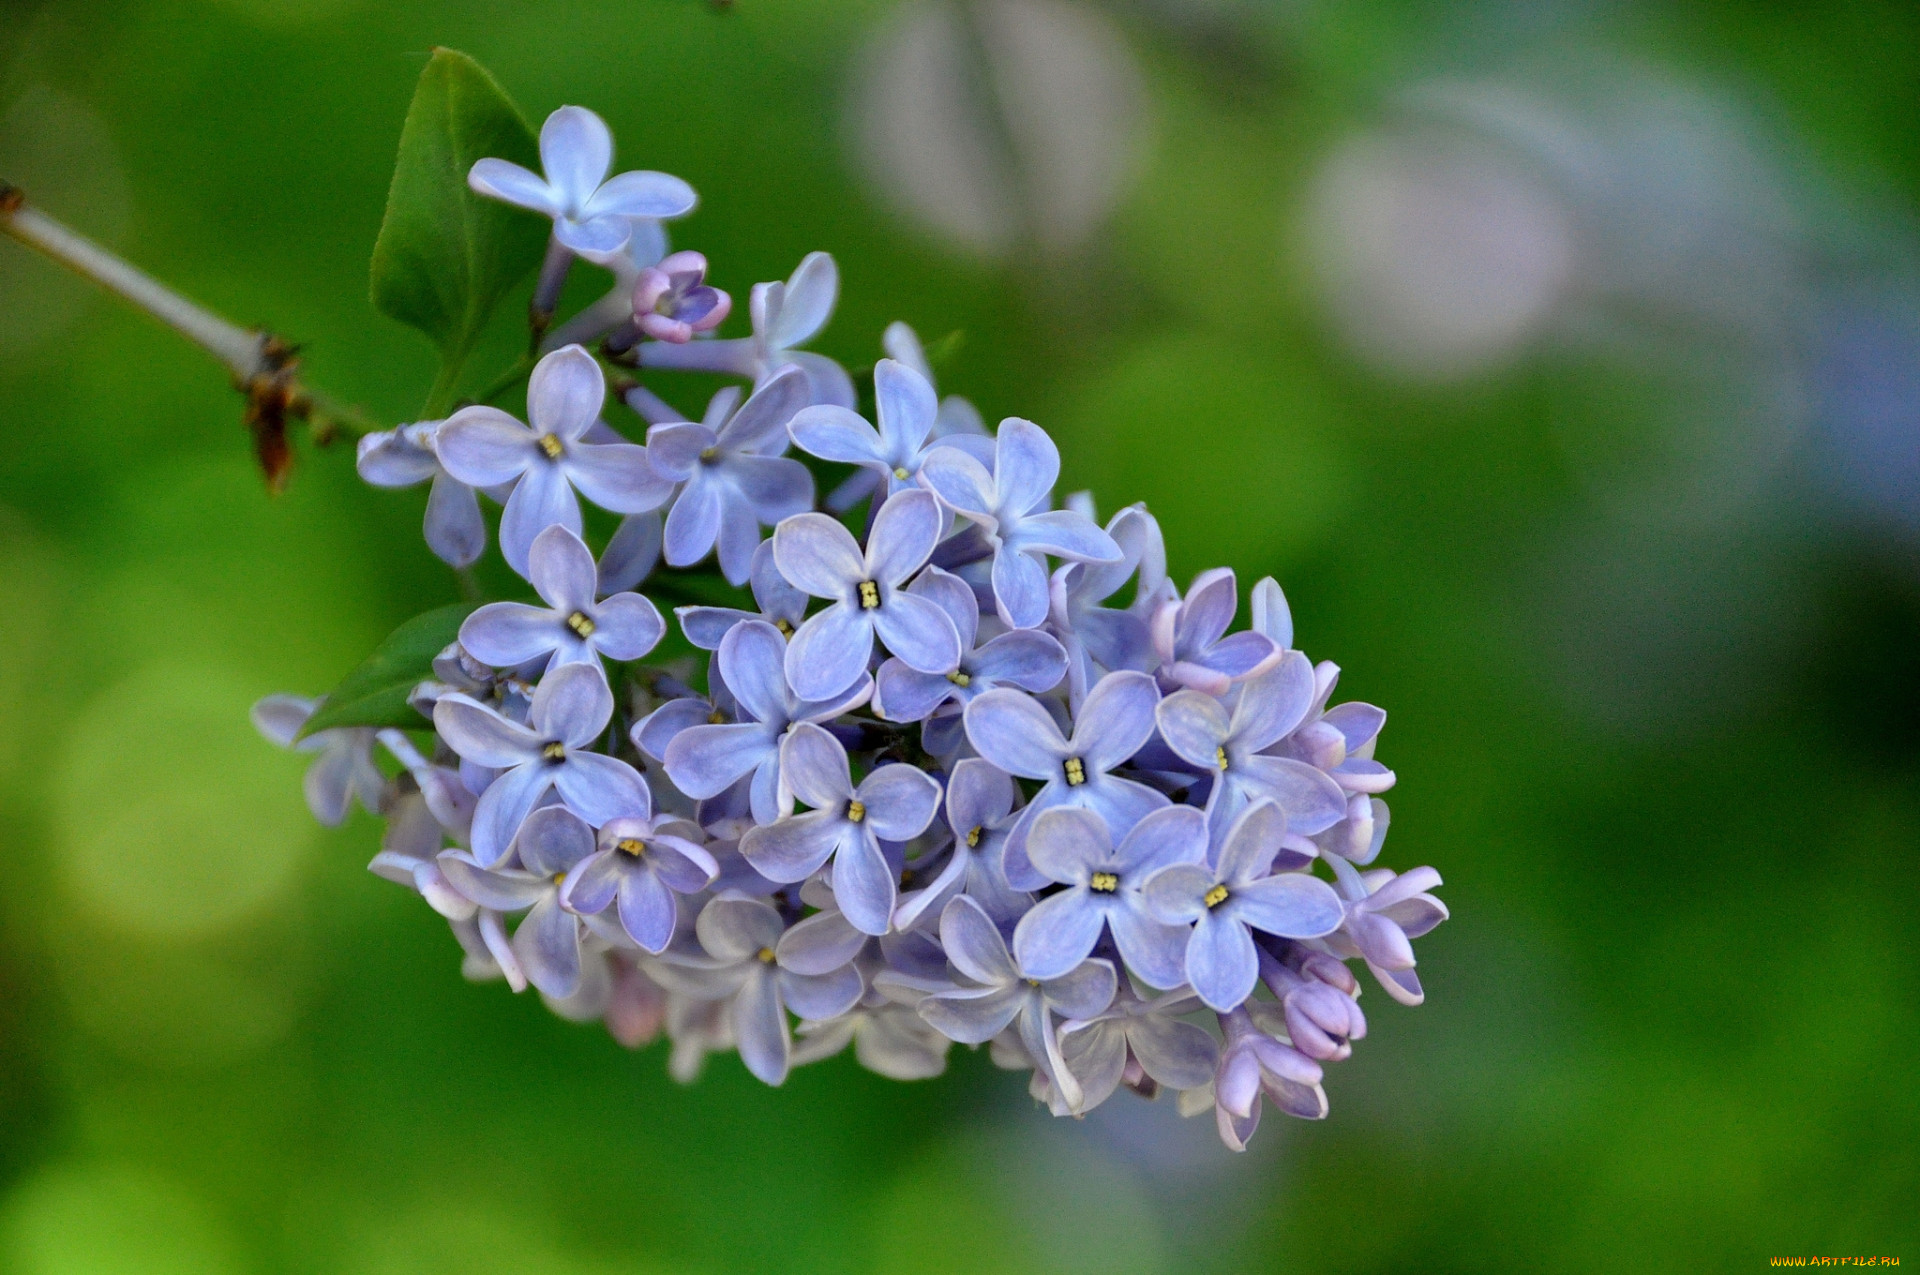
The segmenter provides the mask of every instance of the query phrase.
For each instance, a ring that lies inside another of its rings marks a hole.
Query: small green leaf
[[[541,218],[472,193],[466,175],[477,160],[496,156],[539,171],[537,145],[533,132],[493,77],[465,54],[437,48],[423,72],[406,118],[384,218],[372,259],[372,300],[378,310],[426,333],[440,348],[443,360],[440,397],[451,398],[451,383],[500,297],[540,261],[547,232]]]
[[[454,640],[464,619],[476,609],[479,603],[460,603],[429,611],[402,624],[329,694],[303,728],[301,737],[335,727],[372,727],[423,728],[425,720],[407,701],[409,694],[422,681],[432,677],[432,659]]]

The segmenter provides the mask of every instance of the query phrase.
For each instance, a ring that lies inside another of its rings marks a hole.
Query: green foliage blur
[[[1735,514],[1722,507],[1756,448],[1720,363],[1554,331],[1456,376],[1396,373],[1340,334],[1298,223],[1329,152],[1379,124],[1405,86],[1541,63],[1648,67],[1739,108],[1819,193],[1799,205],[1912,253],[1920,191],[1920,17],[1889,3],[1581,5],[1064,0],[1120,36],[1144,103],[1110,207],[1073,243],[1048,238],[1051,219],[969,246],[891,198],[858,149],[863,57],[903,17],[890,0],[0,0],[0,171],[43,207],[231,318],[299,341],[313,382],[391,423],[418,411],[437,366],[431,343],[371,308],[367,273],[408,102],[431,47],[461,48],[494,73],[532,121],[573,102],[607,117],[624,163],[685,176],[703,199],[674,242],[705,252],[736,301],[820,248],[841,262],[842,303],[819,348],[860,369],[893,319],[958,342],[941,389],[1045,425],[1102,513],[1144,499],[1163,521],[1176,577],[1220,563],[1282,581],[1306,652],[1344,667],[1341,692],[1390,711],[1380,755],[1400,776],[1383,864],[1439,867],[1453,919],[1419,944],[1424,1007],[1365,996],[1372,1032],[1329,1075],[1330,1119],[1310,1127],[1269,1114],[1246,1157],[1220,1149],[1209,1125],[1121,1095],[1087,1121],[1051,1121],[1013,1077],[960,1049],[942,1079],[898,1085],[835,1058],[767,1090],[727,1056],[681,1088],[658,1044],[636,1055],[498,985],[468,985],[446,927],[411,895],[366,873],[378,824],[317,829],[300,802],[301,763],[254,736],[245,711],[263,693],[325,691],[404,619],[459,595],[418,537],[424,495],[361,485],[347,444],[301,450],[286,494],[266,495],[222,373],[172,334],[0,239],[0,1271],[83,1273],[744,1272],[1751,1270],[1778,1254],[1920,1254],[1920,542],[1900,517],[1858,514],[1813,428],[1792,434]],[[478,344],[472,367],[507,366],[523,346],[524,281]],[[648,382],[691,411],[711,387]],[[1014,163],[1014,206],[1045,181]],[[592,300],[596,276],[577,269],[568,306]]]

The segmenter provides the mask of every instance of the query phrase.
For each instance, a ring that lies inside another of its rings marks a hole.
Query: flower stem
[[[137,268],[26,203],[23,192],[0,179],[0,230],[153,315],[218,358],[241,384],[270,369],[264,351],[268,334],[239,328],[176,293]]]
[[[290,457],[284,446],[285,421],[289,418],[308,421],[315,441],[324,445],[340,432],[357,436],[383,428],[363,413],[303,384],[298,377],[299,362],[295,348],[268,331],[243,329],[176,292],[123,259],[27,203],[23,191],[0,178],[0,231],[90,280],[146,312],[207,351],[230,371],[236,388],[248,398],[247,416],[270,484],[278,487]]]

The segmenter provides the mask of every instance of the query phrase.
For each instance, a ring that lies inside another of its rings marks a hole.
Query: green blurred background
[[[428,344],[370,310],[365,278],[405,104],[431,45],[460,47],[490,67],[533,119],[572,101],[608,118],[626,162],[688,177],[704,206],[674,232],[737,298],[821,248],[842,263],[843,303],[819,348],[864,367],[888,320],[964,337],[941,386],[1054,431],[1072,487],[1158,512],[1178,575],[1222,562],[1283,581],[1307,652],[1343,665],[1342,693],[1390,710],[1381,756],[1401,775],[1384,863],[1438,866],[1454,919],[1419,945],[1429,1004],[1410,1011],[1369,993],[1372,1033],[1328,1079],[1332,1118],[1311,1128],[1270,1115],[1246,1157],[1226,1154],[1209,1125],[1121,1095],[1085,1122],[1053,1122],[984,1057],[959,1051],[941,1080],[896,1085],[836,1058],[766,1090],[726,1056],[682,1089],[658,1045],[637,1055],[498,986],[465,984],[447,929],[410,895],[367,874],[377,823],[318,830],[300,804],[300,763],[256,739],[244,712],[268,691],[322,692],[399,620],[456,592],[417,537],[423,495],[362,487],[346,447],[304,454],[283,498],[263,493],[221,373],[170,334],[0,240],[0,863],[0,1270],[63,1272],[1382,1271],[1755,1269],[1776,1253],[1920,1256],[1920,889],[1920,20],[1909,5],[1252,0],[592,0],[382,4],[369,0],[0,1],[0,170],[49,210],[231,316],[305,342],[314,381],[386,420],[406,420],[432,377]],[[517,295],[482,363],[509,356]],[[653,382],[688,409],[705,394]]]

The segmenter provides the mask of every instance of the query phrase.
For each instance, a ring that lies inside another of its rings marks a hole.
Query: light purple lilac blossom
[[[1088,492],[1053,507],[1060,455],[1037,424],[1011,417],[990,435],[965,399],[937,397],[925,350],[904,323],[887,329],[870,424],[842,367],[800,347],[820,336],[838,300],[838,269],[826,253],[809,254],[790,279],[750,290],[750,336],[719,336],[729,308],[699,253],[668,253],[657,219],[690,211],[694,193],[656,173],[607,178],[612,144],[597,116],[563,107],[542,130],[544,176],[483,160],[472,186],[555,219],[546,286],[577,253],[614,273],[614,291],[561,323],[528,383],[528,425],[485,405],[366,438],[358,467],[376,487],[431,485],[423,527],[431,551],[464,569],[486,549],[478,491],[502,503],[499,550],[540,601],[491,600],[471,613],[398,708],[301,736],[322,701],[270,696],[253,713],[269,740],[314,755],[305,790],[316,817],[338,824],[355,799],[386,822],[372,871],[416,893],[452,927],[466,976],[533,988],[564,1018],[600,1021],[629,1048],[667,1036],[670,1074],[690,1081],[713,1053],[731,1050],[765,1083],[840,1053],[897,1080],[941,1075],[953,1044],[983,1045],[1056,1115],[1081,1115],[1123,1091],[1211,1114],[1226,1146],[1243,1150],[1267,1104],[1309,1120],[1327,1114],[1326,1071],[1368,1034],[1359,965],[1399,1004],[1424,1001],[1412,944],[1447,917],[1436,870],[1380,868],[1395,774],[1375,757],[1386,714],[1368,704],[1333,702],[1339,670],[1296,649],[1294,617],[1276,581],[1255,583],[1242,632],[1234,572],[1202,571],[1183,593],[1168,577],[1160,524],[1136,504],[1097,524]],[[733,377],[697,424],[661,395],[681,369]],[[645,414],[647,445],[625,441],[639,423],[606,418],[608,375],[620,378],[615,410]],[[605,353],[648,380],[609,370],[581,343],[606,337]],[[578,497],[626,519],[591,520]]]

